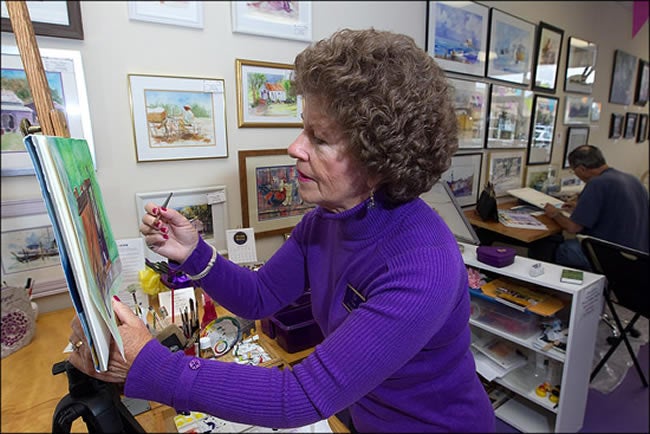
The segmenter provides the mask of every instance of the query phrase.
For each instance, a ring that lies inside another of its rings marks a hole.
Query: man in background
[[[567,202],[564,207],[571,211],[570,217],[565,216],[561,210],[547,203],[544,210],[546,215],[554,219],[567,233],[588,235],[645,252],[649,251],[649,198],[648,191],[636,177],[608,166],[600,150],[593,145],[582,145],[571,152],[568,157],[570,167],[576,176],[586,184],[576,203]],[[556,264],[592,271],[588,260],[582,251],[578,239],[570,238],[560,243],[555,253]]]

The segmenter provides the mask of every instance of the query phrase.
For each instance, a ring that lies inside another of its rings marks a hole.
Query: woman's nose
[[[306,144],[308,144],[308,139],[303,130],[294,140],[288,147],[288,154],[293,158],[303,160],[307,160]]]

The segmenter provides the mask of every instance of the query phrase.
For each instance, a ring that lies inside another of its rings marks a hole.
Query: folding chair
[[[648,383],[641,369],[640,365],[628,339],[628,333],[633,330],[633,326],[640,317],[650,318],[650,292],[648,266],[650,254],[590,236],[578,235],[582,249],[591,263],[594,272],[602,274],[606,277],[606,284],[604,294],[605,300],[618,329],[618,336],[615,340],[607,339],[612,345],[591,373],[590,382],[594,378],[621,343],[624,342],[644,386],[648,388]],[[634,313],[633,317],[626,326],[624,326],[615,308],[615,304],[626,308]]]

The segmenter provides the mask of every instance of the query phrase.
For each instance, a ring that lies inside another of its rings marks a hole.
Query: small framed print
[[[507,195],[507,190],[513,189],[521,187],[524,179],[525,155],[525,151],[514,151],[512,152],[490,152],[489,156],[488,173],[488,181],[494,185],[495,195],[499,197]]]
[[[624,116],[623,114],[613,113],[611,116],[609,132],[608,138],[616,139],[621,138],[623,134],[623,130]]]
[[[592,123],[596,123],[600,121],[601,114],[602,110],[602,103],[600,102],[593,101],[591,107],[590,115],[590,119]]]
[[[229,229],[226,191],[226,187],[222,185],[211,186],[188,189],[182,189],[141,193],[136,193],[137,221],[138,228],[145,214],[144,206],[150,202],[158,204],[163,204],[170,191],[174,193],[167,207],[175,209],[191,221],[204,240],[215,247],[220,254],[227,255],[227,243],[225,230]],[[147,248],[144,255],[150,260],[154,262],[162,261],[167,259]]]
[[[585,124],[589,124],[590,120],[590,114],[592,106],[593,98],[585,96],[574,96],[568,95],[565,99],[564,125]]]
[[[555,93],[557,84],[558,71],[564,32],[563,30],[544,22],[540,22],[538,29],[534,74],[533,86],[533,90]]]
[[[80,7],[80,1],[26,1],[29,14],[33,27],[35,35],[84,40],[84,35]],[[1,1],[1,32],[14,32],[11,23],[5,1]]]
[[[631,138],[635,138],[636,134],[636,130],[638,115],[638,113],[632,113],[628,112],[626,115],[625,122],[624,133],[623,138],[627,139]]]
[[[311,1],[231,1],[232,24],[233,32],[242,33],[302,41],[312,41],[312,10]]]
[[[551,162],[551,158],[555,135],[555,130],[558,107],[558,98],[539,95],[535,95],[534,108],[534,115],[528,153],[527,164],[547,164]]]
[[[543,166],[528,166],[526,169],[525,187],[532,188],[539,191],[543,191],[545,186],[558,184],[558,179],[557,179],[559,171],[557,166],[553,165],[547,165]]]
[[[569,127],[568,130],[565,149],[563,168],[570,168],[568,157],[571,152],[578,147],[583,145],[588,144],[589,131],[589,127]]]
[[[466,2],[448,1],[427,1],[426,39],[425,44],[427,51],[443,69],[452,72],[482,77],[485,75],[485,62],[487,49],[489,17],[489,8],[473,1]]]
[[[288,64],[240,59],[236,59],[237,114],[239,127],[294,127],[299,128],[303,127],[302,116],[302,96],[293,94],[288,91],[293,71],[293,65]]]
[[[649,62],[645,60],[639,59],[636,85],[635,89],[634,104],[636,105],[643,106],[647,105],[649,92],[650,74],[650,66]]]
[[[609,100],[610,103],[625,105],[631,105],[633,94],[634,72],[637,61],[637,57],[618,49],[615,51],[613,72],[611,80]]]
[[[495,79],[523,85],[530,85],[532,59],[536,25],[496,9],[492,7],[490,22],[490,39],[487,72],[487,77]]]
[[[531,111],[533,104],[533,92],[515,87],[492,84],[489,113],[487,139],[487,148],[527,148],[529,140],[531,119]]]
[[[244,226],[253,228],[257,238],[279,235],[289,232],[301,220],[303,215],[315,207],[303,201],[299,193],[295,160],[289,156],[286,149],[268,149],[263,150],[239,151],[238,155],[242,214],[242,222]]]
[[[476,148],[483,148],[485,137],[489,84],[477,81],[473,81],[449,78],[449,81],[454,88],[454,104],[458,127],[459,149]]]
[[[223,158],[228,157],[224,88],[224,80],[207,78],[162,76],[128,74],[132,121],[138,162],[153,161],[164,161],[188,159]]]
[[[480,179],[482,163],[482,153],[472,153],[470,154],[460,154],[454,155],[451,159],[451,167],[441,175],[441,180],[446,181],[460,207],[475,205],[478,199]]]
[[[162,1],[157,2],[147,1],[127,1],[130,20],[135,20],[186,27],[203,28],[203,2],[199,1],[170,1],[166,2]]]
[[[645,140],[647,140],[648,136],[648,121],[649,117],[648,114],[640,114],[639,117],[638,121],[639,125],[637,134],[636,138],[636,142],[639,143]]]
[[[564,90],[568,92],[591,94],[596,74],[596,70],[597,44],[575,37],[569,37]]]

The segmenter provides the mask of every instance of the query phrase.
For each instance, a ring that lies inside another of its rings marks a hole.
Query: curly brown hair
[[[341,127],[350,141],[349,154],[361,162],[371,176],[379,180],[377,189],[382,188],[389,201],[396,203],[406,202],[429,190],[451,163],[451,157],[458,148],[457,125],[450,86],[443,71],[429,54],[417,46],[413,39],[405,35],[372,29],[362,30],[342,29],[330,37],[313,44],[295,57],[295,74],[292,82],[296,94],[322,97],[326,104],[325,110]]]

